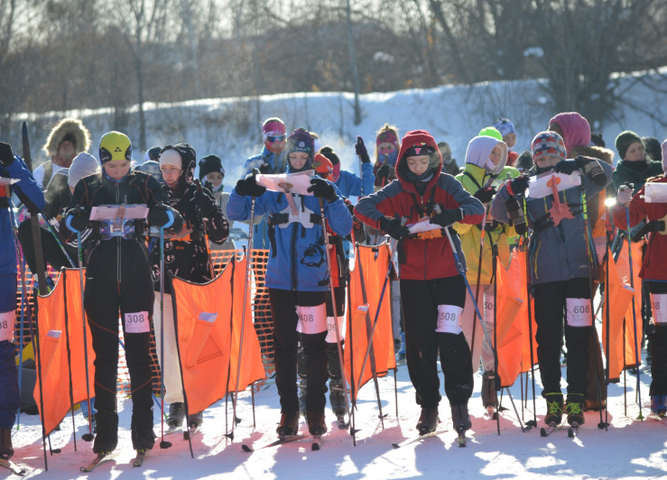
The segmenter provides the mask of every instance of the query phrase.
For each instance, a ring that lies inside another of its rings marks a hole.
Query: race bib
[[[590,299],[582,298],[566,298],[566,316],[568,325],[574,327],[588,327],[592,326],[592,320],[591,303]]]
[[[14,309],[12,311],[0,313],[0,341],[7,341],[12,342],[13,340],[15,313]]]
[[[150,332],[150,321],[147,310],[141,312],[127,313],[124,315],[125,327],[125,333],[146,333]]]
[[[317,334],[327,331],[327,327],[326,308],[324,303],[317,306],[297,306],[296,311],[298,316],[297,331],[304,334]]]
[[[657,294],[652,293],[650,294],[651,300],[654,324],[667,325],[667,294]]]
[[[335,317],[331,316],[332,317],[327,317],[327,326],[328,334],[327,332],[326,342],[329,343],[335,344],[337,341],[335,322]],[[346,328],[345,319],[344,315],[338,317],[339,332],[340,340],[344,340]]]
[[[438,316],[436,332],[459,334],[463,331],[460,324],[460,319],[463,308],[451,305],[438,305]]]
[[[483,297],[484,301],[482,315],[483,315],[483,319],[486,323],[493,324],[494,320],[495,300],[495,296],[492,294],[485,294]]]

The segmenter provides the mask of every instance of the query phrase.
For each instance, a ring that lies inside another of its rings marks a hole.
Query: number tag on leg
[[[325,304],[323,304],[316,306],[296,306],[296,310],[298,317],[297,331],[304,334],[317,334],[327,331],[326,309]]]
[[[13,309],[12,311],[0,313],[0,341],[7,341],[12,342],[13,338],[14,328],[15,312]]]
[[[483,311],[481,312],[484,317],[483,319],[485,323],[492,324],[494,320],[495,298],[494,294],[484,294],[483,298],[484,300]]]
[[[589,327],[593,325],[592,320],[591,303],[590,299],[582,298],[566,298],[566,305],[567,325],[574,327]]]
[[[335,319],[332,315],[332,317],[327,317],[327,326],[328,334],[327,332],[326,342],[335,344],[337,341],[336,331],[335,324]],[[345,319],[344,315],[338,317],[339,330],[339,334],[341,341],[344,340],[346,328]]]
[[[463,331],[460,324],[460,319],[463,308],[451,305],[438,305],[438,316],[436,332],[459,334]]]
[[[147,311],[143,311],[141,312],[127,313],[124,315],[125,327],[125,333],[146,333],[150,332],[150,322]]]
[[[650,293],[653,316],[653,319],[655,324],[663,325],[667,324],[667,294],[658,294]]]

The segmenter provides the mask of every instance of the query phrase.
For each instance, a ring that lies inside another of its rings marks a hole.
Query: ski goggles
[[[273,143],[285,141],[286,137],[285,133],[282,135],[277,135],[279,136],[271,135],[265,136],[265,140],[271,143]]]

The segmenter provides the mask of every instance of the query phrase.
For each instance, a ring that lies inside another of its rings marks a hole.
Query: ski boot
[[[580,425],[584,424],[585,420],[583,409],[585,399],[583,394],[573,394],[569,393],[566,404],[567,420],[570,425],[574,425],[575,424]]]
[[[558,425],[562,422],[563,408],[563,395],[560,393],[545,393],[544,396],[546,400],[547,406],[547,413],[544,419],[545,424],[549,426],[554,425]]]
[[[406,360],[406,354],[405,337],[405,333],[400,331],[401,341],[400,347],[397,354],[397,362],[405,362]]]
[[[12,457],[14,453],[14,449],[12,443],[11,433],[11,429],[0,428],[0,458],[8,460]]]
[[[185,412],[184,403],[180,402],[175,402],[170,404],[169,409],[169,414],[166,422],[169,428],[172,429],[178,428],[182,425],[185,418]]]
[[[458,433],[462,430],[466,430],[470,429],[472,425],[469,415],[467,405],[452,405],[451,407],[453,427]]]
[[[416,428],[419,432],[420,435],[422,435],[435,431],[439,422],[438,408],[437,406],[432,408],[422,407],[420,417]]]
[[[203,412],[200,412],[189,415],[188,414],[187,421],[188,428],[198,428],[202,425],[203,421]]]
[[[99,454],[110,453],[116,448],[118,441],[118,416],[116,412],[112,411],[98,411],[95,415],[97,421],[98,431],[95,437],[93,447],[93,452]]]
[[[651,412],[660,417],[664,417],[667,416],[667,395],[651,395]]]
[[[482,388],[481,392],[481,396],[484,406],[489,413],[492,414],[495,412],[495,408],[497,404],[497,394],[495,386],[495,372],[491,371],[486,371],[483,375]]]
[[[347,400],[345,397],[342,378],[336,379],[331,378],[329,398],[332,410],[337,418],[339,425],[344,424],[346,425],[345,420],[345,415],[347,412]]]
[[[277,434],[282,437],[283,436],[294,435],[298,434],[299,426],[299,412],[298,411],[294,412],[282,412],[281,417],[280,423],[276,430]]]
[[[327,432],[327,428],[325,420],[325,416],[324,412],[319,412],[307,411],[307,421],[310,434],[314,436],[318,436],[322,435]]]
[[[133,448],[138,452],[149,450],[152,449],[155,443],[156,436],[152,428],[148,427],[139,427],[137,428],[132,428],[132,438]]]

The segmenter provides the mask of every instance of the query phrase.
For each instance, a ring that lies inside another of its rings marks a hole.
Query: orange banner
[[[239,391],[244,391],[252,382],[265,378],[259,343],[252,321],[252,306],[249,287],[247,291],[245,319],[243,316],[243,295],[245,287],[246,260],[237,261],[233,258],[218,277],[205,284],[195,284],[177,278],[173,279],[174,315],[177,327],[178,345],[185,396],[189,413],[201,412],[230,392],[235,391],[241,339],[241,328],[243,324],[243,341],[241,365],[239,380]]]
[[[385,376],[389,370],[396,368],[392,327],[390,286],[385,281],[390,263],[390,250],[387,244],[376,246],[356,246],[355,266],[351,272],[349,288],[348,323],[348,331],[344,352],[345,374],[348,384],[355,384],[351,390],[352,400],[356,400],[360,388],[373,377],[373,367],[377,376]],[[377,316],[377,323],[372,339],[372,346],[369,357],[362,372],[362,365],[369,349],[369,338]],[[381,305],[379,304],[384,286],[384,292]]]
[[[641,310],[642,302],[642,298],[641,289],[642,281],[639,275],[642,262],[642,248],[644,241],[639,242],[632,242],[632,262],[634,294],[634,314],[633,311],[633,304],[630,302],[625,314],[625,318],[624,325],[622,329],[623,349],[623,368],[632,368],[636,366],[637,358],[641,364],[641,353],[637,351],[641,346],[641,341],[643,333],[643,323]],[[630,288],[631,283],[630,278],[629,258],[627,245],[627,241],[624,241],[621,251],[616,262],[616,267],[622,283]]]

